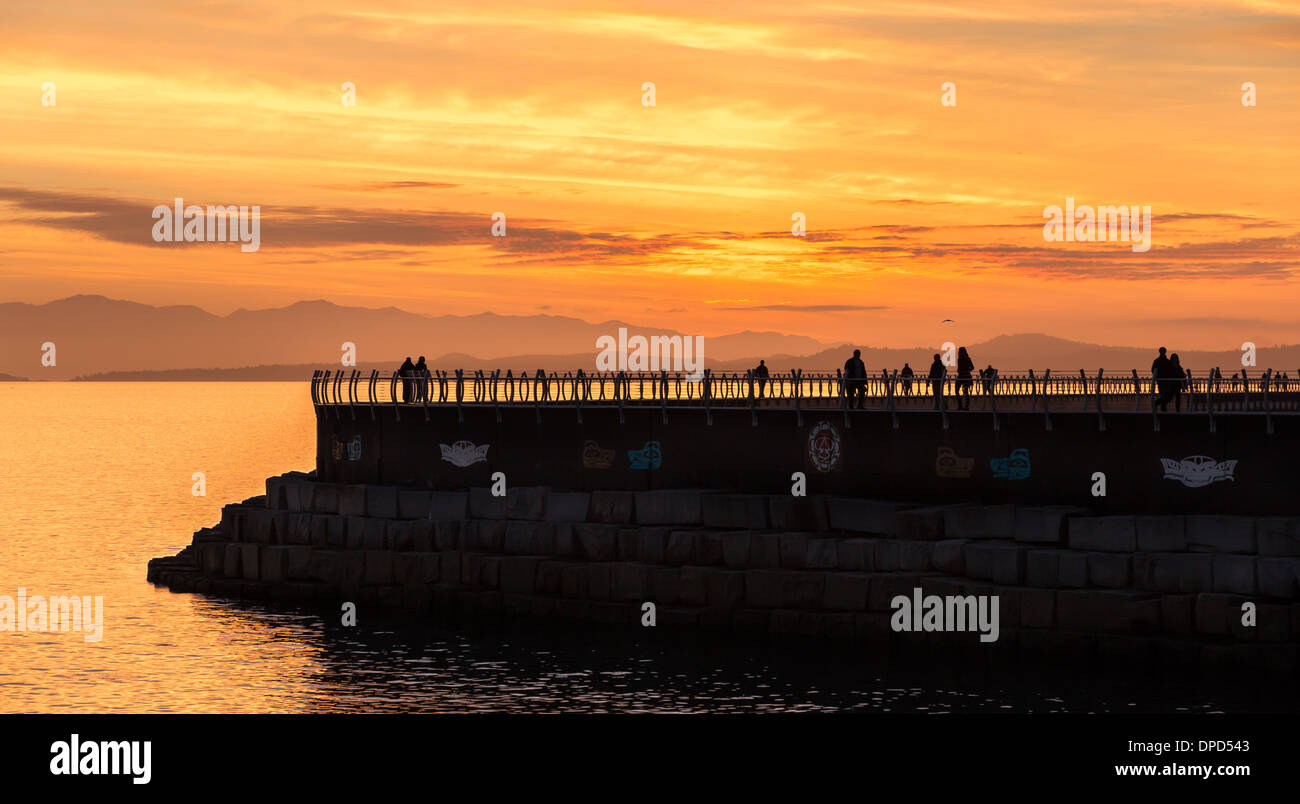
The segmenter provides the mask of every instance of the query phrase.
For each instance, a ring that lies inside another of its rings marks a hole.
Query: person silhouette
[[[854,407],[856,402],[856,407],[862,407],[865,403],[866,366],[860,357],[860,349],[855,349],[851,358],[846,361],[844,368],[845,389],[849,399],[849,407]]]
[[[769,371],[765,364],[765,361],[761,359],[759,365],[753,369],[753,377],[756,378],[758,386],[758,397],[761,399],[764,395],[764,389],[769,376]]]
[[[406,356],[403,364],[399,367],[398,374],[401,381],[402,393],[402,401],[409,403],[413,401],[412,396],[413,388],[412,375],[415,370],[415,366],[412,362],[410,356]]]
[[[958,351],[957,365],[958,407],[962,410],[969,410],[971,389],[973,383],[972,374],[974,367],[973,360],[969,357],[966,347],[962,346]]]
[[[910,396],[912,392],[912,379],[914,376],[914,371],[906,361],[899,375],[902,380],[902,388],[905,396]]]
[[[415,392],[415,401],[420,402],[427,401],[428,395],[428,380],[430,376],[430,372],[427,366],[425,357],[422,355],[418,358],[418,362],[413,367],[412,375],[414,380]]]
[[[943,363],[940,354],[933,354],[933,361],[929,369],[928,376],[931,383],[936,409],[946,409],[946,400],[943,399],[943,392],[944,378],[946,374],[946,368]]]
[[[1170,360],[1166,354],[1166,348],[1162,346],[1159,350],[1158,356],[1152,363],[1152,374],[1153,412],[1158,404],[1162,411],[1167,411],[1167,404],[1171,395],[1167,380],[1170,373]]]

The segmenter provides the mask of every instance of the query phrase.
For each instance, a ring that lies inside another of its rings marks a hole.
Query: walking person
[[[959,348],[957,362],[958,407],[962,410],[969,410],[971,389],[973,382],[972,373],[974,366],[965,346]]]
[[[849,398],[848,407],[863,407],[865,403],[866,387],[866,369],[865,364],[860,357],[860,350],[855,349],[851,358],[846,361],[844,368],[844,377],[846,392]]]

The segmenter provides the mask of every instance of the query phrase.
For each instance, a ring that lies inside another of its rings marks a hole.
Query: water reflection
[[[1295,693],[1266,684],[1238,687],[1217,682],[1177,684],[1163,678],[1089,677],[1051,668],[1027,669],[1010,664],[890,662],[862,650],[803,643],[760,645],[750,641],[723,642],[712,636],[686,637],[597,626],[568,625],[543,629],[525,624],[462,622],[413,627],[407,624],[377,623],[351,628],[332,624],[333,615],[304,610],[282,611],[259,605],[220,604],[207,616],[247,618],[244,627],[263,629],[266,639],[300,641],[315,664],[299,679],[296,712],[585,712],[735,713],[845,711],[937,713],[962,712],[1151,712],[1275,711],[1296,708]]]
[[[1163,678],[1118,681],[1026,675],[1018,669],[945,661],[885,664],[877,655],[798,648],[771,651],[636,629],[540,633],[534,628],[494,629],[444,626],[414,629],[369,622],[345,630],[332,612],[286,611],[155,588],[144,580],[148,558],[176,552],[196,529],[217,521],[222,504],[262,493],[266,476],[313,466],[315,415],[301,383],[84,383],[21,383],[0,385],[0,417],[7,429],[0,443],[0,593],[104,595],[104,640],[86,644],[79,634],[0,633],[0,712],[565,712],[969,711],[1294,710],[1295,692],[1264,683],[1225,688],[1178,686]],[[192,472],[206,472],[208,497],[191,496]]]

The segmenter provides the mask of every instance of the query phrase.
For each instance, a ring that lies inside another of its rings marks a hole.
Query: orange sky
[[[311,3],[7,3],[0,39],[0,301],[43,302],[78,292],[157,304],[192,303],[218,313],[314,298],[431,313],[550,313],[668,327],[708,336],[753,328],[898,347],[1034,331],[1099,343],[1236,349],[1242,341],[1295,343],[1300,205],[1300,4],[1276,2],[1091,2],[1066,8],[1039,2],[938,3],[916,2],[419,3],[318,1]],[[178,196],[199,204],[260,204],[262,249],[246,254],[233,244],[155,245],[150,210]],[[1126,243],[1047,243],[1042,237],[1043,209],[1070,197],[1089,205],[1150,205],[1153,248],[1134,254]],[[508,236],[489,235],[495,211],[507,214]],[[794,212],[807,215],[808,237],[789,234]],[[957,106],[939,103],[944,81],[957,84]],[[1240,103],[1246,80],[1257,84],[1258,106]],[[357,85],[357,106],[340,103],[345,80]],[[656,83],[657,106],[641,105],[645,81]],[[57,106],[41,106],[44,82],[55,83]]]

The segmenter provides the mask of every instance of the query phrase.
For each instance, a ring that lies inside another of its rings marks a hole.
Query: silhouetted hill
[[[596,338],[627,327],[632,334],[677,334],[667,330],[639,328],[615,320],[595,324],[563,316],[504,316],[488,313],[466,316],[424,316],[392,308],[376,309],[338,306],[326,301],[304,301],[282,308],[237,311],[223,318],[191,306],[157,307],[95,296],[76,296],[42,305],[0,304],[0,372],[30,379],[155,380],[303,380],[313,368],[339,367],[343,342],[355,343],[358,369],[392,371],[406,355],[425,354],[434,368],[571,371],[595,369]],[[1003,335],[967,346],[977,366],[993,365],[1004,372],[1051,367],[1056,372],[1148,370],[1155,348],[1095,345],[1035,333]],[[705,365],[717,371],[743,371],[764,358],[772,371],[831,371],[842,366],[854,347],[847,344],[831,347],[805,336],[749,331],[706,339]],[[909,363],[918,374],[924,374],[937,347],[887,348],[860,346],[871,373]],[[1201,352],[1166,344],[1198,375],[1217,365],[1228,375],[1240,369],[1240,351]],[[1258,348],[1256,373],[1269,366],[1300,376],[1300,345]],[[48,341],[56,345],[57,366],[41,366],[42,344]]]
[[[641,335],[673,335],[673,330],[641,327],[618,321],[591,323],[576,318],[549,315],[505,316],[494,314],[426,316],[390,307],[379,309],[339,306],[324,300],[304,301],[280,308],[238,311],[219,317],[193,306],[159,307],[83,294],[41,305],[0,303],[0,371],[44,379],[64,379],[106,372],[164,371],[196,366],[226,369],[260,365],[339,364],[343,342],[355,343],[357,362],[398,359],[406,355],[470,352],[488,359],[529,352],[544,354],[586,354],[590,364],[599,335],[616,335],[620,326]],[[826,345],[812,338],[771,332],[746,332],[707,338],[705,359],[729,360],[766,352],[813,353]],[[41,343],[55,343],[57,362],[52,368],[41,365]]]

